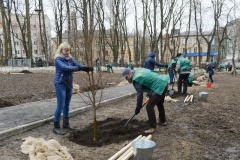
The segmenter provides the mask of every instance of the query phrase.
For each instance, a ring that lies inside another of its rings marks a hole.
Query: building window
[[[19,50],[15,50],[15,54],[20,54]]]
[[[14,42],[14,45],[17,46],[19,45],[19,42]]]
[[[96,46],[99,46],[99,41],[96,41]]]
[[[202,47],[200,47],[200,54],[202,51]]]
[[[194,51],[196,54],[197,50],[197,47],[194,47]]]
[[[182,44],[185,44],[185,38],[182,39]]]
[[[37,33],[33,33],[33,37],[37,37]]]
[[[37,45],[37,41],[34,41],[34,45]]]
[[[38,54],[38,50],[34,50],[34,54]]]
[[[186,53],[186,49],[184,47],[183,49],[183,53]]]
[[[83,48],[84,47],[84,43],[82,41],[80,44],[80,48]]]
[[[188,48],[188,53],[191,53],[191,48]]]
[[[190,39],[188,39],[188,44],[192,44],[192,40]]]
[[[108,51],[105,51],[105,56],[108,56]]]
[[[36,27],[36,25],[33,25],[34,30]]]

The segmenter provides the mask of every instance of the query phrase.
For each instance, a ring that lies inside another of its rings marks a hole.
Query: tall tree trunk
[[[26,9],[26,13],[27,29],[28,45],[28,53],[27,57],[31,60],[31,67],[33,63],[32,54],[32,45],[31,32],[30,17],[30,11],[29,4],[29,0],[25,0]]]

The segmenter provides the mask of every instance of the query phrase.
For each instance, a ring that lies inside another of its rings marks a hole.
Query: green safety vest
[[[190,73],[188,78],[188,82],[191,83],[193,83],[193,78],[191,73]]]
[[[185,57],[181,57],[177,60],[180,61],[180,66],[181,64],[180,68],[181,66],[180,70],[183,71],[190,71],[190,60],[183,58]]]
[[[173,63],[177,63],[177,60],[173,59],[168,63],[168,69],[171,68]]]
[[[169,75],[160,75],[155,72],[152,71],[148,69],[142,68],[137,70],[136,70],[133,76],[133,81],[135,81],[147,87],[156,93],[160,95],[162,95],[163,91],[164,91],[168,83],[169,77]],[[144,90],[144,92],[149,92],[149,90]]]

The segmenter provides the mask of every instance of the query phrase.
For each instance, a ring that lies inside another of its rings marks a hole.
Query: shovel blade
[[[169,95],[172,95],[174,92],[174,90],[172,89],[170,90],[169,91]]]
[[[126,122],[125,126],[125,128],[128,124],[133,118],[136,114],[135,114]]]

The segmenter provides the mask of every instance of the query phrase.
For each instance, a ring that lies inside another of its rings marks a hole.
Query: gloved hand
[[[90,72],[91,71],[92,72],[93,71],[93,67],[79,67],[78,70],[79,72],[81,70],[86,72]]]
[[[140,112],[140,108],[136,107],[135,111],[135,115],[139,114]]]

